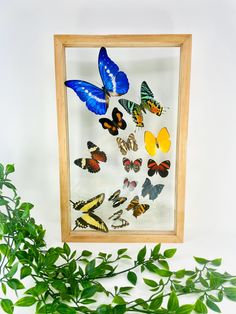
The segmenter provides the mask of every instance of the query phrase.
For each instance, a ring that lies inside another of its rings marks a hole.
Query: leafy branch
[[[236,277],[226,272],[222,273],[216,269],[222,264],[219,258],[211,260],[195,257],[198,266],[193,270],[180,269],[176,271],[170,269],[168,261],[175,255],[177,249],[168,249],[163,252],[159,243],[148,253],[145,246],[139,251],[135,259],[130,257],[126,248],[121,248],[114,255],[102,252],[95,256],[90,251],[86,250],[79,252],[71,250],[67,243],[60,247],[52,247],[48,249],[44,240],[45,232],[42,225],[38,225],[31,216],[32,204],[27,202],[22,202],[15,187],[8,176],[15,171],[14,166],[10,164],[5,167],[0,163],[0,283],[1,287],[0,304],[3,312],[13,314],[15,307],[27,307],[34,306],[35,313],[75,314],[80,313],[114,314],[133,313],[178,314],[200,313],[204,314],[211,310],[220,314],[219,304],[225,297],[236,302]],[[107,283],[112,278],[128,282],[125,286],[114,285],[112,290],[106,287]],[[184,304],[180,298],[185,295],[192,295],[195,301],[190,304]],[[147,298],[134,298],[136,289],[141,289],[147,293]],[[9,290],[14,290],[18,300],[14,302],[6,296]],[[25,288],[26,278],[30,279],[31,287]],[[22,297],[18,297],[19,290],[21,290]]]

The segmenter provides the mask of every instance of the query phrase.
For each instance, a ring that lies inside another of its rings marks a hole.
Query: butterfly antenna
[[[70,202],[74,205],[75,205],[75,201],[74,203],[71,199]]]
[[[77,227],[77,224],[73,229],[74,232]]]

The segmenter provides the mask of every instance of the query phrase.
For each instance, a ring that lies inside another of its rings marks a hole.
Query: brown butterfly
[[[140,204],[139,201],[139,197],[137,196],[135,196],[131,201],[127,208],[125,209],[128,211],[132,209],[133,211],[133,216],[137,218],[139,216],[144,213],[148,210],[150,206],[147,204]]]
[[[116,136],[114,135],[118,135],[118,129],[122,129],[123,130],[125,129],[127,125],[124,119],[123,118],[123,113],[121,112],[115,107],[112,112],[112,120],[111,120],[107,118],[103,118],[99,119],[99,121],[104,129],[107,129],[111,135]]]

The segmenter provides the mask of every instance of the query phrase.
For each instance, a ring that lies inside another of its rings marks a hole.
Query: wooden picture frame
[[[58,125],[59,147],[60,179],[61,228],[62,241],[67,242],[182,242],[184,237],[184,213],[185,191],[186,153],[186,147],[188,123],[189,92],[190,82],[191,48],[192,36],[189,34],[176,34],[164,35],[54,35],[55,53],[56,93],[57,105]],[[176,152],[175,191],[175,226],[174,230],[168,231],[125,231],[121,230],[112,231],[106,234],[99,232],[88,230],[82,230],[73,231],[71,225],[70,188],[69,155],[68,118],[67,95],[67,91],[64,83],[66,79],[66,49],[79,47],[94,48],[104,47],[108,48],[113,47],[125,47],[137,48],[148,47],[179,47],[180,51],[179,68],[179,86],[178,99],[177,132]]]

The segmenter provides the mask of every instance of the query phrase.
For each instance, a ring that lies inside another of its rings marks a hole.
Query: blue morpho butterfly
[[[109,99],[110,96],[118,96],[123,95],[127,93],[129,88],[129,82],[125,72],[119,71],[119,67],[108,57],[107,53],[106,48],[102,47],[100,50],[98,58],[98,66],[100,75],[104,86],[100,88],[88,82],[80,80],[69,80],[65,82],[66,86],[74,90],[81,100],[86,103],[87,108],[94,113],[98,115],[104,115],[108,109]]]

